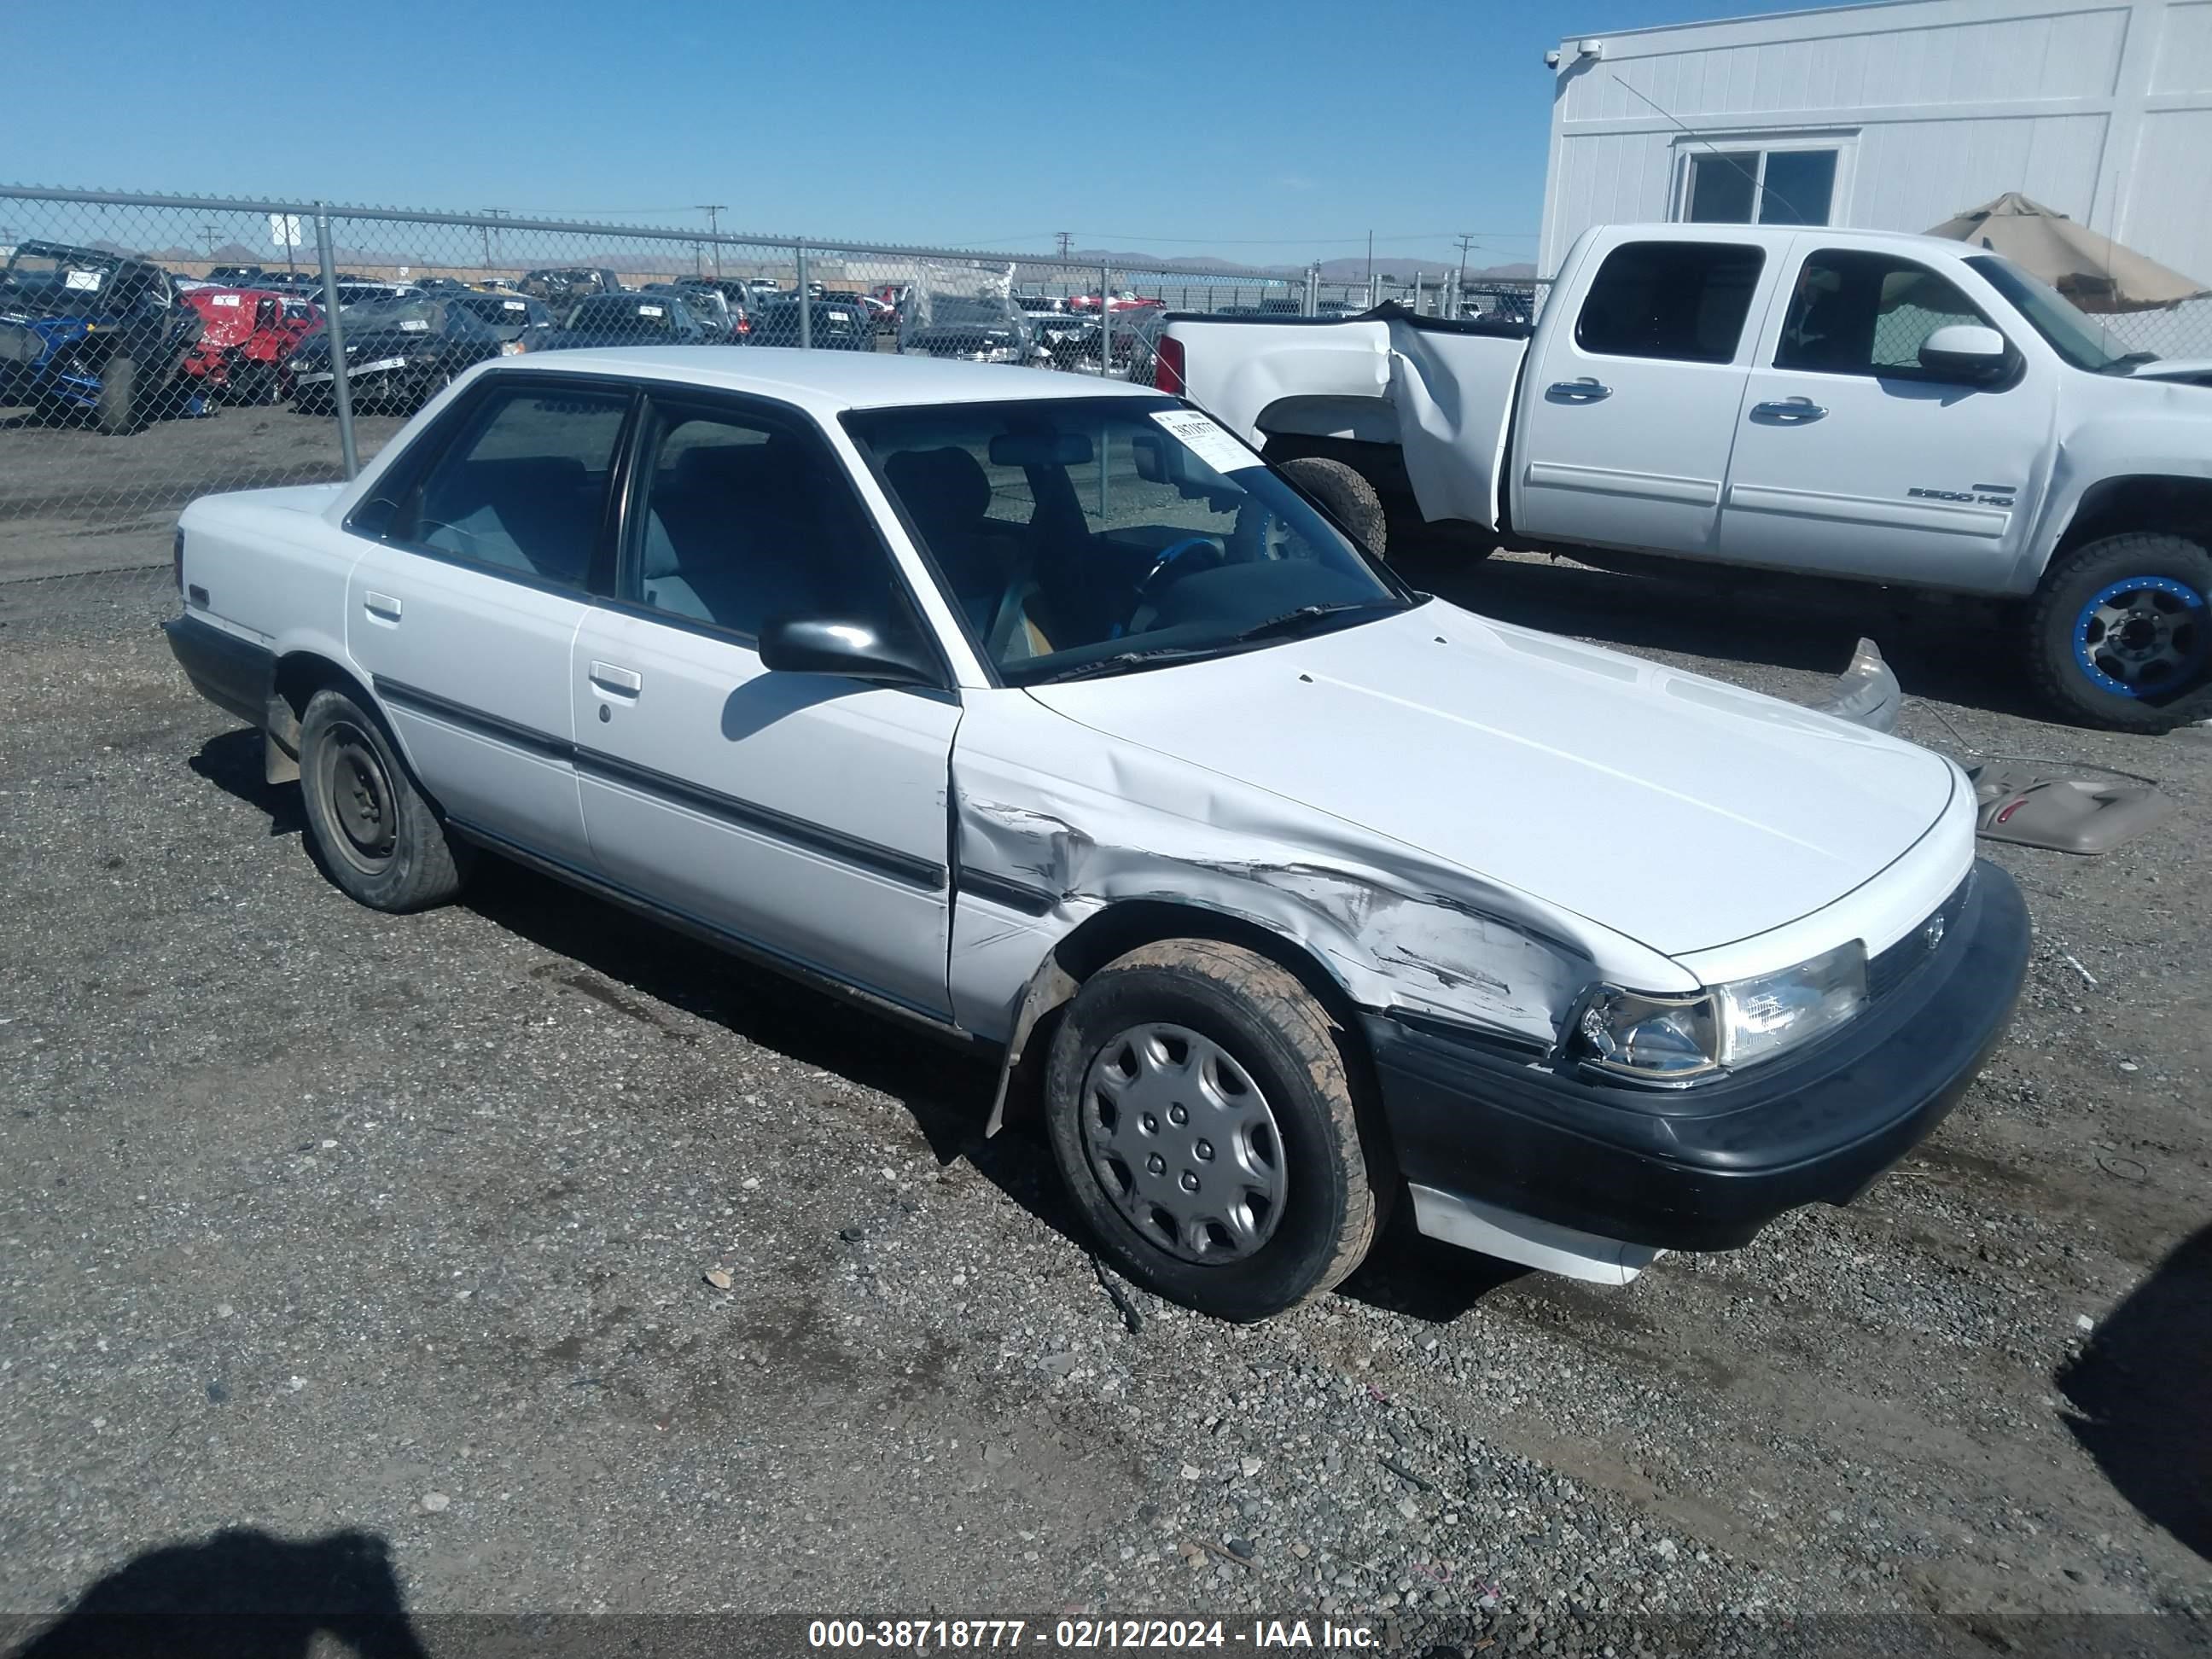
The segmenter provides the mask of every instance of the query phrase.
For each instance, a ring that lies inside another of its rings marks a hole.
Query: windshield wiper
[[[1202,646],[1171,646],[1121,652],[1109,656],[1072,665],[1027,684],[1048,684],[1090,678],[1148,665],[1200,659],[1226,654],[1231,647],[1229,641],[1218,641]]]
[[[1404,608],[1395,599],[1310,604],[1256,623],[1230,636],[1232,643],[1245,643],[1297,631],[1308,623],[1325,617],[1357,612],[1396,611]]]

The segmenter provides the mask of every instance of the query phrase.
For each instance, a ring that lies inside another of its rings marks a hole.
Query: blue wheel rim
[[[2160,700],[2187,690],[2196,684],[2212,653],[2212,620],[2204,595],[2186,583],[2168,577],[2146,574],[2123,578],[2100,589],[2079,611],[2071,632],[2075,661],[2084,677],[2106,692],[2135,700]]]

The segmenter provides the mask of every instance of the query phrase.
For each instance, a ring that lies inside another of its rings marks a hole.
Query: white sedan
[[[407,911],[453,899],[486,848],[1004,1059],[995,1130],[1022,1055],[1040,1055],[1044,1127],[1076,1206],[1113,1261],[1158,1293],[1233,1319],[1263,1317],[1325,1291],[1357,1266],[1395,1200],[1427,1234],[1544,1269],[1623,1283],[1662,1250],[1729,1249],[1794,1206],[1847,1201],[1941,1120],[2002,1031],[2025,968],[2028,921],[2013,882],[1973,856],[1973,793],[1950,762],[1887,736],[1697,677],[1492,621],[1408,589],[1235,436],[1171,397],[1091,379],[876,355],[672,349],[575,352],[485,363],[432,403],[355,482],[203,498],[181,517],[174,652],[197,687],[264,731],[271,779],[300,778],[310,829],[332,880],[368,906]]]

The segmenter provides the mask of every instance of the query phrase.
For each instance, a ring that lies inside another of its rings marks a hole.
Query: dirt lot
[[[40,419],[26,408],[0,405],[0,582],[118,569],[167,562],[177,514],[192,498],[213,491],[336,480],[343,477],[335,419],[276,405],[222,407],[203,418],[161,419],[126,437],[108,437],[86,427]],[[356,444],[363,459],[373,454],[404,422],[391,416],[364,415],[356,418]]]
[[[1260,1328],[1219,1326],[1103,1285],[1068,1226],[1047,1158],[1031,1136],[979,1139],[988,1072],[506,866],[491,866],[462,906],[398,920],[347,902],[307,859],[295,790],[261,783],[257,742],[187,691],[155,630],[168,595],[149,580],[0,586],[0,927],[15,958],[0,1005],[0,1609],[38,1616],[157,1583],[200,1600],[331,1583],[334,1550],[419,1618],[465,1611],[1298,1612],[1375,1615],[1411,1644],[1446,1621],[1466,1650],[1573,1651],[1640,1626],[1656,1646],[1772,1650],[1821,1628],[1805,1614],[1941,1612],[1874,1644],[2032,1650],[2062,1626],[2094,1651],[2200,1642],[2212,1612],[2212,1121],[2206,1080],[2212,1021],[2212,742],[2115,738],[2042,725],[2020,709],[1986,619],[1953,607],[1698,592],[1526,560],[1420,573],[1469,603],[1790,696],[1807,696],[1873,631],[1913,692],[1905,734],[1955,753],[2055,756],[2157,776],[2183,807],[2153,838],[2098,860],[1996,848],[2026,887],[2039,929],[2028,990],[2010,1041],[1935,1139],[1851,1209],[1800,1212],[1732,1255],[1667,1259],[1617,1292],[1510,1273],[1401,1238],[1340,1295]],[[2148,1613],[2166,1620],[2013,1620],[2004,1613]],[[276,466],[301,416],[265,420]],[[1845,1650],[1873,1644],[1873,1625],[1825,1626]]]

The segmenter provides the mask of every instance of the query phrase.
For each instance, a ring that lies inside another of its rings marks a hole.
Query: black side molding
[[[208,700],[257,727],[263,726],[273,687],[276,658],[270,648],[228,632],[190,614],[165,622],[163,629],[173,653],[195,690]]]

